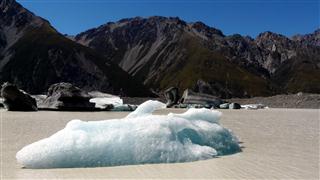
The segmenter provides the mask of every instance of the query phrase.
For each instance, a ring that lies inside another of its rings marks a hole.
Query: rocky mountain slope
[[[301,35],[296,35],[291,38],[295,41],[297,41],[305,45],[309,45],[320,46],[320,29],[318,29],[314,32],[309,34]]]
[[[224,35],[220,30],[210,27],[200,22],[188,23],[178,18],[169,18],[156,16],[148,18],[137,17],[108,23],[79,34],[74,38],[76,42],[101,52],[109,60],[117,64],[131,75],[143,81],[147,86],[161,90],[171,86],[176,86],[181,89],[192,88],[198,91],[226,97],[264,96],[286,92],[297,92],[302,91],[316,93],[320,93],[320,62],[319,29],[312,34],[296,36],[291,39],[279,34],[268,32],[261,33],[257,38],[245,37],[237,34],[229,36]]]
[[[134,79],[117,65],[110,62],[104,57],[95,51],[72,41],[62,35],[58,32],[45,20],[35,15],[13,0],[0,0],[0,83],[9,81],[17,85],[28,92],[33,94],[45,92],[50,85],[57,82],[68,82],[88,90],[99,90],[116,94],[121,93],[132,96],[146,96],[150,95],[149,90],[143,85]]]
[[[151,94],[146,87],[159,91],[163,90],[171,86],[176,86],[181,89],[190,88],[196,91],[220,96],[224,98],[237,97],[266,96],[279,93],[294,93],[300,91],[314,93],[320,93],[320,30],[304,35],[299,35],[289,38],[282,35],[270,32],[263,32],[255,38],[238,35],[225,36],[222,31],[208,26],[200,22],[188,23],[178,18],[156,16],[148,18],[136,17],[108,23],[99,27],[91,29],[74,37],[66,37],[55,30],[50,23],[27,10],[13,0],[0,0],[0,83],[10,81],[30,93],[42,93],[52,84],[59,82],[69,82],[87,90],[99,90],[115,94],[122,93],[131,96],[147,96]]]

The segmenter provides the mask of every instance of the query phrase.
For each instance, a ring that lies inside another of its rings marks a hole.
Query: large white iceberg
[[[194,161],[208,159],[218,155],[232,154],[241,151],[236,137],[227,129],[222,127],[218,123],[221,113],[217,111],[205,109],[190,109],[186,112],[182,114],[152,115],[152,112],[158,109],[167,107],[163,103],[156,101],[147,101],[141,105],[133,112],[123,119],[116,119],[100,121],[93,121],[87,122],[79,120],[73,120],[68,123],[65,128],[47,138],[26,146],[16,154],[17,161],[27,168],[52,168],[85,167],[110,166],[151,163],[168,163]]]

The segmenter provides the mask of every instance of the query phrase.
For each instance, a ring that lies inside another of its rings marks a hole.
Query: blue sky
[[[110,21],[117,21],[123,18],[139,16],[146,17],[155,15],[168,16],[177,16],[188,22],[201,21],[210,26],[216,27],[221,30],[227,35],[237,33],[254,37],[261,32],[267,31],[271,31],[290,36],[298,33],[303,34],[312,32],[319,27],[320,22],[319,18],[320,4],[320,0],[222,0],[152,0],[17,0],[22,5],[36,14],[50,21],[52,25],[62,33],[73,35],[86,30],[100,25]]]

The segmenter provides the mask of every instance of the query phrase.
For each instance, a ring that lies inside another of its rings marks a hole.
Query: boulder
[[[207,94],[201,93],[196,93],[189,89],[186,89],[184,92],[182,97],[180,101],[184,104],[194,104],[201,105],[205,107],[213,107],[215,108],[220,107],[218,106],[224,102],[219,98],[218,97]]]
[[[232,103],[229,105],[229,109],[241,109],[241,105],[237,103]]]
[[[30,95],[23,91],[19,89],[18,88],[17,86],[10,83],[4,83],[2,86],[1,92],[1,96],[5,99],[3,99],[3,103],[5,107],[8,111],[36,111],[38,110],[36,102],[36,100],[30,96]]]
[[[172,87],[164,91],[164,95],[166,99],[167,103],[166,104],[168,108],[172,107],[177,104],[178,104],[179,98],[179,91],[177,87]]]
[[[46,98],[43,102],[40,108],[47,109],[59,110],[76,111],[88,111],[95,110],[95,103],[88,102],[92,97],[86,92],[75,86],[69,83],[58,83],[50,86],[48,90],[48,93]]]

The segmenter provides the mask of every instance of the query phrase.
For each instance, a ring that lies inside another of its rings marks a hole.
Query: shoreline
[[[265,97],[238,98],[222,99],[223,101],[231,103],[237,103],[241,105],[256,104],[262,104],[270,108],[296,109],[320,109],[320,94],[299,93],[295,94],[282,94],[273,96]],[[152,97],[120,97],[123,101],[124,104],[139,105],[148,100],[156,100],[161,102],[166,103],[166,99],[163,97],[154,98]],[[64,110],[48,108],[38,107],[38,111],[57,111],[76,112],[80,109],[74,110]],[[110,111],[108,110],[98,108],[95,108],[91,110],[84,110],[87,112],[91,112]],[[0,98],[0,110],[4,109],[3,102],[3,98]],[[185,108],[181,108],[182,110]],[[178,109],[180,108],[175,108]]]
[[[265,105],[270,108],[296,109],[320,109],[320,94],[300,93],[296,93],[298,94],[281,94],[272,96],[264,97],[239,98],[222,99],[224,100],[224,101],[232,103],[238,103],[242,105],[249,104],[261,104]],[[162,102],[166,102],[165,98],[163,97],[158,98],[140,97],[121,97],[126,104],[140,104],[147,100],[157,100]]]

